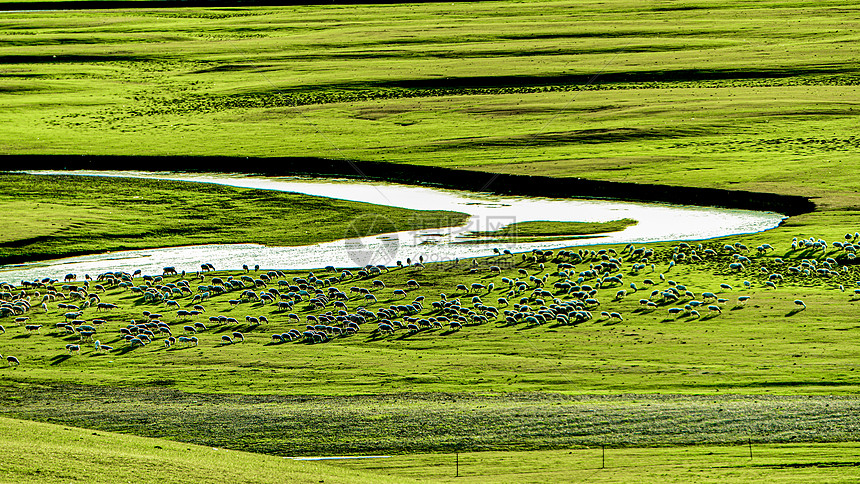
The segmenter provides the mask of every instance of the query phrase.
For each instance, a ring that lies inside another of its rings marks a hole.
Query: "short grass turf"
[[[503,244],[516,242],[520,243],[557,240],[566,240],[579,237],[621,231],[638,222],[632,219],[622,219],[604,222],[568,222],[546,221],[517,222],[500,229],[492,231],[475,231],[464,236],[482,242],[493,242]]]
[[[651,448],[621,449],[596,447],[554,451],[516,452],[494,452],[397,456],[390,459],[370,461],[331,461],[332,466],[366,470],[398,476],[409,476],[434,482],[499,482],[538,483],[553,482],[626,483],[632,482],[651,483],[739,483],[758,482],[791,483],[802,481],[838,482],[843,483],[854,482],[859,464],[857,458],[858,444],[787,444],[685,447],[681,448]]]
[[[416,482],[407,477],[389,477],[376,473],[325,466],[315,463],[209,447],[57,425],[5,418],[0,418],[0,448],[5,456],[0,465],[0,482],[8,483],[129,482],[217,483],[226,482],[249,483],[272,483],[295,482],[307,483],[332,482],[341,483]]]

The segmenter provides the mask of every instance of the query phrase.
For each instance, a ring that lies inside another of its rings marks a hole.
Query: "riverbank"
[[[772,211],[792,216],[815,211],[815,204],[804,196],[710,188],[616,182],[575,178],[495,173],[438,167],[368,161],[281,157],[263,158],[247,157],[171,156],[91,156],[55,155],[0,155],[2,166],[25,167],[29,170],[124,170],[130,167],[146,167],[148,171],[211,172],[235,173],[239,167],[253,167],[251,174],[274,176],[302,175],[347,177],[417,185],[428,185],[454,189],[505,195],[565,198],[592,198],[707,206],[763,211]]]
[[[5,230],[0,235],[0,265],[126,250],[206,244],[265,244],[293,246],[310,245],[351,237],[370,236],[398,231],[448,227],[465,224],[469,217],[463,213],[451,211],[421,211],[291,193],[168,180],[85,177],[66,175],[31,175],[0,172],[0,221]]]

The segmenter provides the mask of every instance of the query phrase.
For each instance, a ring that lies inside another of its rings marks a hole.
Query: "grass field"
[[[290,482],[317,483],[321,481],[341,483],[416,482],[409,478],[392,478],[376,473],[344,469],[311,462],[300,462],[282,458],[156,439],[152,439],[4,418],[0,418],[0,446],[5,456],[0,465],[0,482],[9,483],[80,482],[134,482],[217,483],[226,481],[241,483],[277,483]]]
[[[368,461],[339,461],[334,465],[438,482],[497,482],[540,483],[545,482],[640,483],[725,483],[818,481],[825,482],[851,482],[856,479],[857,465],[857,444],[782,444],[756,446],[704,446],[676,448],[605,449],[605,461],[601,447],[558,451],[462,453],[458,456],[434,454],[396,457],[391,459]],[[456,472],[459,459],[459,478]]]
[[[196,303],[191,293],[177,297],[174,308],[119,286],[95,290],[101,301],[120,306],[111,310],[84,309],[84,320],[101,319],[95,338],[116,348],[107,354],[56,325],[66,319],[58,299],[28,312],[29,320],[16,324],[8,315],[0,353],[18,357],[23,364],[2,369],[5,415],[281,455],[557,449],[598,444],[625,446],[733,444],[750,438],[758,442],[852,441],[860,426],[855,409],[859,378],[854,369],[858,272],[857,266],[803,275],[801,262],[813,257],[812,249],[779,249],[754,256],[741,273],[728,268],[734,257],[717,240],[696,248],[673,248],[669,243],[652,246],[654,269],[631,270],[635,257],[627,256],[621,284],[607,282],[595,295],[601,305],[591,307],[593,319],[569,325],[551,321],[541,324],[492,318],[486,323],[468,320],[463,328],[399,329],[384,335],[370,319],[357,334],[314,344],[308,339],[282,343],[271,337],[311,323],[308,316],[322,317],[325,310],[311,307],[306,299],[287,311],[247,298],[237,288],[203,302],[204,314],[180,316]],[[425,270],[397,269],[373,276],[348,278],[335,285],[352,296],[343,304],[352,312],[363,306],[374,311],[425,297],[424,307],[411,318],[437,318],[447,314],[430,304],[445,294],[477,309],[471,297],[507,310],[498,297],[539,307],[547,296],[533,292],[537,283],[521,274],[546,278],[545,288],[559,301],[577,300],[554,283],[570,280],[553,262],[502,256],[479,261],[476,273],[469,262],[430,264]],[[124,341],[119,329],[146,318],[144,311],[161,313],[177,337],[189,333],[185,327],[199,321],[208,327],[194,331],[200,344],[165,347],[157,336],[149,346],[134,348]],[[674,283],[693,293],[674,303],[650,292],[667,290]],[[669,263],[694,250],[716,252],[699,262]],[[512,293],[503,278],[523,277],[533,288]],[[574,273],[594,265],[601,257],[588,255],[571,269]],[[232,276],[237,279],[247,274],[219,272],[206,276],[206,284]],[[668,309],[706,300],[708,291],[716,293],[711,300],[672,315]],[[308,276],[306,272],[286,272],[271,281],[289,281]],[[473,281],[488,286],[469,294],[455,287]],[[355,294],[349,286],[371,290],[378,303]],[[223,338],[239,330],[244,340],[225,345]],[[838,248],[815,257],[848,258]],[[766,286],[773,273],[785,274],[773,288]],[[66,344],[82,344],[80,355],[63,349]],[[245,316],[266,316],[266,323],[249,322]],[[80,401],[100,401],[99,406],[80,408]],[[222,323],[208,320],[217,315],[236,319]],[[24,324],[42,324],[38,331],[27,331]],[[620,299],[615,293],[625,287],[630,294]],[[646,308],[640,299],[653,300],[657,306]],[[371,284],[375,278],[385,282],[385,289]],[[501,275],[490,270],[490,264],[502,267]],[[180,278],[169,275],[164,282],[176,283]],[[419,282],[420,288],[409,288],[409,279]],[[410,315],[395,317],[405,325]],[[406,299],[393,292],[406,289]]]
[[[818,207],[765,233],[702,242],[718,254],[690,264],[690,256],[671,267],[673,244],[653,244],[655,270],[631,271],[632,259],[624,257],[623,284],[599,289],[595,318],[577,325],[488,323],[381,335],[369,321],[358,334],[321,343],[274,343],[270,335],[303,325],[316,311],[297,306],[298,323],[268,304],[227,302],[236,292],[206,300],[206,314],[236,317],[236,323],[213,325],[198,335],[200,345],[128,347],[117,330],[150,309],[164,313],[178,335],[188,322],[117,287],[98,295],[120,307],[107,313],[86,309],[84,319],[103,318],[96,337],[118,349],[104,355],[85,342],[79,355],[63,349],[80,338],[54,328],[65,312],[53,302],[46,313],[35,304],[21,326],[4,317],[0,353],[18,357],[22,364],[0,369],[1,415],[277,455],[386,452],[398,459],[335,464],[400,477],[438,480],[648,482],[851,481],[856,470],[857,414],[857,264],[831,245],[860,230],[857,70],[858,7],[844,2],[716,1],[644,3],[623,0],[612,2],[503,2],[405,5],[133,10],[5,13],[0,24],[0,143],[1,154],[301,156],[467,168],[480,171],[758,191],[808,196]],[[55,190],[15,195],[13,177],[2,176],[1,219],[16,225],[0,235],[5,258],[70,252],[205,240],[187,229],[219,225],[219,203],[267,225],[276,221],[281,205],[311,204],[303,217],[317,216],[319,204],[329,204],[332,228],[367,206],[220,187],[196,187],[176,198],[167,184],[146,185],[147,192],[171,203],[146,209],[118,190],[101,193],[85,181],[86,206]],[[493,305],[510,290],[501,277],[528,280],[529,306],[539,307],[530,276],[544,277],[554,298],[571,300],[551,285],[566,278],[552,261],[525,260],[483,259],[473,275],[466,262],[384,272],[385,290],[371,287],[371,278],[341,282],[370,289],[380,302],[371,304],[350,293],[349,309],[407,304],[418,295],[426,296],[422,319],[440,315],[428,305],[443,293],[472,305],[456,284],[494,283],[494,291],[480,290],[483,303]],[[673,279],[699,297],[708,290],[727,301],[673,315],[667,309],[689,303],[689,299],[648,309],[638,302],[652,291],[645,278],[664,291]],[[232,241],[278,244],[339,238],[337,229],[304,234],[292,227],[261,233],[248,224],[216,234]],[[753,249],[742,273],[730,269],[732,255],[721,247],[737,241]],[[431,227],[452,214],[392,212],[391,218]],[[828,250],[788,249],[793,238],[826,238]],[[0,467],[0,480],[15,481],[34,464],[15,460],[16,470]],[[461,451],[463,477],[451,478],[451,452]],[[608,469],[599,469],[596,447],[606,444]],[[244,332],[245,343],[221,344],[232,331]],[[244,316],[268,316],[269,324],[251,325]],[[190,205],[207,216],[189,216],[176,202]],[[767,242],[777,250],[756,255],[754,247]],[[772,273],[784,274],[773,289],[765,285]],[[69,231],[93,230],[69,244]],[[574,276],[599,258],[575,263]],[[743,445],[750,440],[756,457],[749,461]],[[40,332],[28,333],[23,324],[43,324]],[[115,473],[108,480],[128,480],[132,474]],[[839,261],[822,273],[827,256]],[[306,275],[287,271],[284,280]]]
[[[843,2],[818,2],[814,6],[787,2],[667,2],[656,5],[618,0],[610,3],[572,2],[479,3],[219,9],[183,9],[68,12],[61,16],[29,12],[5,14],[0,41],[4,86],[0,148],[6,153],[310,156],[466,167],[479,170],[797,193],[821,198],[823,206],[856,207],[857,139],[852,126],[857,114],[856,8]]]

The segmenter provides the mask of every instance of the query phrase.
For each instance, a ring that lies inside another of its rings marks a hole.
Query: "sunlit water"
[[[213,183],[242,187],[284,191],[421,210],[445,210],[468,213],[471,217],[466,225],[451,228],[396,232],[368,237],[349,228],[337,241],[297,247],[272,247],[253,244],[218,244],[126,251],[0,267],[0,281],[30,280],[46,277],[58,278],[67,273],[94,275],[109,271],[141,271],[145,274],[160,273],[165,266],[175,266],[178,270],[197,271],[202,263],[210,263],[218,269],[240,269],[243,264],[265,268],[284,268],[307,269],[332,265],[340,268],[377,264],[393,265],[397,261],[452,261],[459,258],[492,255],[494,248],[514,252],[570,246],[628,243],[641,244],[660,241],[695,240],[768,230],[778,225],[785,217],[779,213],[678,205],[637,203],[608,200],[495,196],[490,194],[378,182],[315,178],[246,176],[242,175],[75,171],[68,172],[30,171],[34,174],[69,174],[93,176],[152,178]],[[584,238],[533,243],[464,243],[464,235],[472,231],[494,230],[515,222],[546,220],[596,222],[616,220],[623,218],[636,219],[639,223],[622,231]],[[379,220],[382,226],[396,225],[397,221]]]

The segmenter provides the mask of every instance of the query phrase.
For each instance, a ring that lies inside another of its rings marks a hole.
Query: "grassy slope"
[[[62,347],[79,339],[53,329],[65,311],[52,303],[47,313],[36,307],[28,316],[45,327],[33,335],[4,317],[7,333],[0,335],[0,354],[17,356],[23,364],[1,370],[7,416],[37,419],[53,418],[72,424],[273,453],[442,451],[452,449],[553,448],[609,442],[618,445],[673,445],[738,442],[751,435],[758,442],[851,440],[859,424],[854,417],[860,377],[854,370],[857,296],[852,293],[860,274],[856,266],[831,277],[791,275],[786,268],[814,255],[808,251],[786,251],[787,242],[774,242],[779,249],[748,264],[745,273],[732,274],[727,265],[733,260],[727,253],[698,264],[681,263],[669,269],[670,244],[655,246],[655,272],[631,273],[627,262],[622,286],[600,288],[594,320],[574,326],[491,323],[467,326],[460,331],[432,330],[381,336],[371,320],[358,335],[321,344],[271,342],[271,334],[304,327],[305,316],[321,314],[300,303],[295,309],[302,323],[291,322],[285,311],[247,301],[234,308],[226,300],[239,296],[236,291],[204,302],[207,313],[195,319],[180,318],[167,306],[147,304],[131,293],[112,288],[100,296],[121,306],[114,311],[85,310],[84,319],[104,318],[97,338],[118,348],[110,354],[99,354],[87,343],[80,355],[69,355]],[[350,310],[402,304],[420,295],[427,296],[422,318],[439,315],[429,304],[442,292],[470,300],[453,286],[474,281],[495,285],[493,292],[479,291],[484,302],[491,305],[508,291],[500,277],[520,277],[519,269],[536,276],[555,271],[550,261],[544,269],[519,257],[484,260],[478,274],[468,274],[470,265],[432,264],[424,272],[401,268],[377,277],[388,287],[374,290],[380,303],[372,304],[354,295],[348,303]],[[118,328],[142,317],[143,310],[156,311],[181,335],[183,326],[219,313],[237,319],[239,323],[214,325],[199,334],[200,346],[165,349],[159,342],[133,350],[118,339]],[[720,315],[699,307],[701,318],[668,315],[667,308],[684,304],[663,303],[654,311],[643,311],[638,300],[651,294],[643,280],[654,279],[662,290],[669,286],[658,278],[660,272],[699,295],[710,290],[727,299]],[[105,401],[105,405],[85,410],[63,404],[46,408],[39,403],[72,393],[75,401]],[[642,406],[636,399],[583,402],[570,397],[597,394],[652,394]],[[760,266],[784,273],[787,280],[775,289],[766,288]],[[404,300],[393,295],[410,278],[422,284]],[[237,330],[245,333],[245,343],[222,345],[220,336]],[[642,290],[615,301],[616,291],[632,282]],[[371,287],[371,279],[353,279],[337,286]],[[269,323],[251,327],[244,316],[267,316]],[[624,321],[606,319],[599,311],[621,312]],[[411,392],[440,392],[440,397],[409,396]],[[135,419],[104,419],[104,415],[137,415]],[[753,298],[741,307],[735,301],[744,293]],[[502,265],[502,275],[491,274],[489,264]],[[809,307],[803,311],[793,301],[801,297]],[[677,394],[705,396],[687,402]],[[595,260],[585,260],[573,272],[587,268]],[[178,299],[182,308],[191,305],[190,297]],[[558,275],[547,277],[548,290],[557,279]],[[769,400],[769,395],[782,395],[789,400]],[[706,245],[720,251],[719,241]],[[845,258],[831,250],[827,256]],[[831,395],[846,396],[837,402]]]
[[[670,269],[665,261],[634,276],[625,268],[624,285],[610,285],[597,293],[602,306],[594,308],[595,320],[576,327],[528,327],[522,324],[505,327],[504,322],[474,326],[459,334],[436,330],[391,338],[366,333],[325,345],[286,344],[269,346],[271,333],[304,327],[306,316],[320,314],[300,302],[294,310],[302,323],[293,322],[274,306],[247,301],[234,308],[226,301],[240,297],[236,290],[203,303],[208,312],[195,318],[181,318],[163,304],[152,305],[129,291],[113,289],[101,296],[103,301],[118,303],[121,309],[107,312],[88,309],[84,318],[106,318],[103,343],[118,344],[117,328],[141,317],[143,309],[159,313],[181,333],[183,325],[219,314],[237,318],[242,324],[217,326],[202,335],[200,348],[166,350],[158,345],[123,353],[122,364],[94,353],[84,358],[62,359],[62,347],[71,339],[53,328],[66,311],[52,302],[47,313],[36,307],[28,316],[45,326],[44,334],[29,334],[6,318],[7,334],[0,336],[2,354],[25,355],[33,364],[3,372],[6,377],[17,381],[87,383],[94,374],[100,383],[116,385],[129,381],[129,370],[137,367],[134,382],[167,382],[180,390],[204,392],[344,395],[409,391],[419,384],[421,391],[470,391],[649,392],[698,393],[729,389],[743,393],[856,393],[860,380],[852,368],[858,352],[853,343],[858,298],[852,292],[860,275],[856,269],[830,278],[789,276],[786,265],[776,264],[771,256],[749,264],[745,274],[731,274],[727,267],[730,257],[701,266],[683,264]],[[377,277],[389,287],[373,291],[380,302],[375,305],[354,294],[347,305],[352,312],[361,305],[372,309],[408,302],[419,295],[427,296],[424,317],[439,315],[428,303],[439,299],[439,292],[461,297],[469,308],[471,296],[454,289],[458,283],[494,283],[494,292],[478,291],[485,304],[493,304],[509,290],[500,277],[518,277],[516,270],[521,268],[531,275],[544,275],[537,265],[519,263],[497,275],[485,271],[469,276],[466,262],[455,268],[443,263],[418,272],[401,268]],[[643,281],[650,278],[666,289],[657,276],[660,271],[698,295],[709,290],[728,300],[719,316],[700,306],[701,319],[669,316],[666,308],[683,304],[663,304],[655,311],[643,311],[639,300],[653,291]],[[784,273],[790,282],[775,289],[765,288],[759,266]],[[246,345],[220,346],[220,335],[232,330],[250,331]],[[423,288],[411,291],[406,301],[392,293],[404,287],[407,279],[416,279]],[[266,315],[270,324],[252,328],[243,321],[246,315]],[[369,280],[356,279],[337,285],[346,292],[352,286],[372,288]],[[626,314],[623,323],[599,317],[601,310]],[[534,308],[540,307],[530,290],[510,298],[513,303],[526,296]],[[753,295],[749,304],[735,307],[738,295]],[[804,299],[810,308],[799,313],[793,300]],[[614,298],[618,289],[628,289],[630,295],[619,302]],[[190,310],[191,297],[176,298],[182,307]],[[733,290],[720,290],[720,282],[729,282]],[[592,261],[576,266],[574,271],[586,270]],[[550,276],[547,288],[556,293],[551,284],[560,278]],[[751,280],[753,287],[745,290],[742,281]],[[627,284],[636,283],[640,291],[632,292]],[[293,272],[285,280],[307,274]]]
[[[136,179],[122,179],[64,176],[44,176],[0,174],[0,226],[5,227],[0,237],[0,264],[108,251],[212,243],[255,243],[271,245],[305,245],[353,236],[461,224],[468,218],[465,214],[441,211],[417,211],[282,192],[246,189],[204,184]]]
[[[352,6],[240,9],[77,12],[63,14],[21,13],[6,14],[0,47],[6,84],[0,119],[5,127],[0,146],[6,153],[43,153],[301,155],[469,167],[481,170],[785,192],[819,197],[823,208],[856,207],[857,139],[853,131],[857,111],[856,8],[832,1],[809,6],[790,2],[667,2],[657,6],[619,0],[611,3],[565,2]]]
[[[814,7],[787,2],[716,2],[648,4],[537,3],[90,12],[6,14],[0,40],[3,82],[0,152],[35,153],[299,155],[457,166],[490,171],[772,191],[813,196],[821,210],[792,219],[774,232],[740,238],[749,245],[778,242],[781,252],[792,236],[835,238],[857,229],[856,65],[857,9],[842,2],[817,3]],[[435,333],[391,340],[362,339],[322,346],[280,345],[259,352],[241,347],[218,347],[208,338],[201,348],[171,352],[147,348],[123,355],[124,371],[88,350],[66,361],[56,336],[9,333],[2,350],[34,358],[18,368],[6,370],[5,381],[97,383],[114,386],[135,382],[228,393],[366,393],[411,390],[480,390],[621,393],[631,392],[828,394],[857,392],[853,371],[856,300],[835,290],[833,281],[797,281],[775,291],[752,288],[755,303],[709,320],[668,320],[664,314],[635,314],[635,300],[618,303],[625,323],[581,325],[573,331],[467,328],[469,332],[438,338]],[[701,292],[724,278],[736,287],[742,279],[719,271],[686,270],[683,266],[671,275]],[[468,277],[429,269],[421,283],[436,292]],[[747,409],[768,433],[768,422],[783,409]],[[417,413],[415,433],[403,426],[397,435],[420,438],[424,422],[436,415]],[[827,407],[797,418],[815,433]],[[777,481],[787,470],[765,468],[762,475],[734,474]],[[553,456],[540,457],[538,480],[548,477]],[[547,419],[543,414],[513,422],[522,430]],[[315,435],[358,437],[336,425]],[[794,314],[793,298],[804,297],[810,309]],[[358,422],[385,421],[386,415],[372,413]],[[137,432],[157,428],[143,418]],[[591,88],[584,84],[595,73],[601,74]],[[264,332],[248,339],[263,344]],[[475,82],[456,79],[489,75]]]
[[[0,482],[14,483],[95,482],[135,482],[210,483],[233,482],[239,483],[328,482],[344,483],[413,482],[408,478],[391,478],[379,474],[326,466],[313,462],[299,462],[278,457],[252,454],[196,445],[67,427],[57,425],[4,418],[0,418],[0,448],[5,456],[0,465]]]

